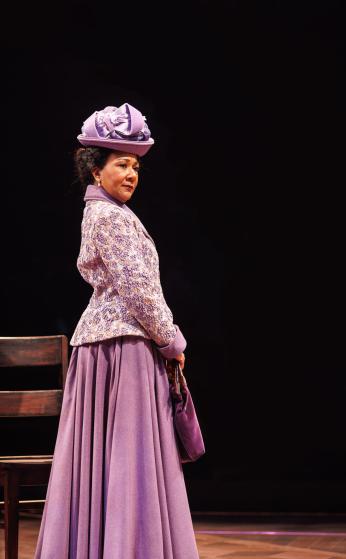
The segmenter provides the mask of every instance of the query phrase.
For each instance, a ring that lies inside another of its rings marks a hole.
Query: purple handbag
[[[180,364],[177,360],[173,359],[173,375],[168,375],[170,384],[169,388],[173,406],[173,418],[177,444],[180,460],[183,463],[195,461],[205,453],[205,448],[203,439],[193,402],[186,380],[182,372]]]

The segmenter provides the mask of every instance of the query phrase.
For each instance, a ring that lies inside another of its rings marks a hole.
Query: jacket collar
[[[91,200],[105,200],[115,204],[123,208],[128,206],[123,202],[119,201],[108,193],[102,186],[97,186],[92,184],[88,184],[84,197],[84,201]]]

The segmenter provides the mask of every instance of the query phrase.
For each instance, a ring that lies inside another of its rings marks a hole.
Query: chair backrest
[[[52,336],[14,337],[0,337],[0,368],[60,365],[59,374],[59,388],[52,390],[0,390],[0,417],[56,416],[60,413],[68,366],[68,338],[64,335],[54,335]]]

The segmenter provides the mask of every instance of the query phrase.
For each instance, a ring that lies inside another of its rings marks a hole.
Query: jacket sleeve
[[[187,343],[178,325],[173,323],[173,315],[165,300],[159,278],[159,271],[148,268],[143,257],[137,231],[133,226],[130,218],[118,211],[109,211],[97,217],[93,232],[93,239],[102,260],[112,277],[116,288],[119,294],[124,300],[129,311],[143,327],[155,343],[157,348],[164,357],[171,358],[184,351]]]

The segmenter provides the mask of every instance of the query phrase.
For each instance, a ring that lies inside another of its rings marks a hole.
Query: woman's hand
[[[178,361],[180,365],[182,370],[184,369],[185,360],[185,356],[184,353],[181,353],[174,357],[175,358],[166,359],[166,365],[167,369],[172,370],[174,367],[174,360]]]
[[[185,357],[184,353],[179,353],[175,358],[167,359],[165,361],[166,367],[166,371],[168,378],[171,383],[174,381],[175,375],[175,361],[178,361],[181,367],[182,372],[183,370],[185,361]]]
[[[176,356],[173,358],[179,362],[182,370],[184,369],[185,360],[185,356],[184,353],[181,353]]]

